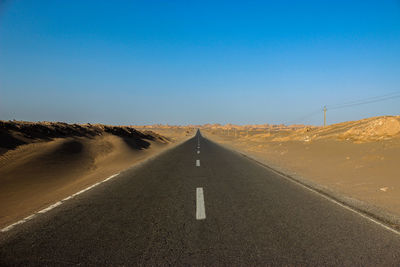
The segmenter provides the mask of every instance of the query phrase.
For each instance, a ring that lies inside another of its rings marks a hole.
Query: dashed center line
[[[196,190],[196,219],[198,220],[202,220],[206,219],[205,209],[204,198],[203,188],[202,187],[198,187]]]
[[[196,166],[199,167],[200,165],[200,160],[198,160],[200,159],[196,160]]]
[[[197,154],[200,154],[200,150],[199,151],[198,149]]]

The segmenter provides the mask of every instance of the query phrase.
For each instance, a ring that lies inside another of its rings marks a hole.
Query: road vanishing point
[[[220,266],[255,265],[400,265],[400,235],[288,179],[235,152],[229,150],[205,138],[198,131],[196,136],[148,161],[123,172],[116,177],[68,200],[48,211],[28,221],[0,234],[0,266],[47,266],[82,265],[99,266],[166,265],[179,266],[183,265]]]

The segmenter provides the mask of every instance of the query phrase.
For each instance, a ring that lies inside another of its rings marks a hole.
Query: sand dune
[[[60,123],[0,122],[0,210],[0,226],[4,226],[28,215],[59,200],[125,169],[134,164],[166,149],[175,143],[190,135],[178,136],[173,140],[150,131],[138,131],[132,127],[124,126],[88,125],[75,125]]]
[[[273,137],[273,141],[288,141],[292,140],[309,142],[315,140],[331,139],[352,141],[356,143],[372,142],[382,140],[388,140],[399,135],[400,133],[400,116],[386,116],[384,117],[377,117],[365,119],[358,121],[354,121],[335,124],[325,127],[303,127],[292,131],[288,131],[285,135],[278,133]]]
[[[217,124],[200,126],[200,128],[212,133],[238,137],[249,138],[253,140],[268,138],[269,141],[304,141],[308,142],[314,140],[329,139],[344,140],[348,140],[359,143],[383,140],[398,136],[400,133],[400,116],[385,116],[369,118],[357,121],[352,121],[335,124],[325,127],[321,127],[301,125],[271,125],[267,124],[257,125],[237,125],[231,124],[221,125]]]
[[[168,138],[168,140],[177,141],[183,138],[187,138],[188,136],[192,136],[197,129],[199,127],[188,125],[190,126],[177,126],[163,125],[157,124],[157,125],[135,126],[134,127],[139,130],[141,131],[145,131],[149,130],[162,136]]]
[[[361,200],[386,210],[400,214],[400,180],[397,175],[400,171],[400,116],[384,116],[336,124],[325,127],[298,125],[248,125],[242,126],[230,124],[224,125],[215,124],[180,126],[161,125],[131,126],[84,125],[60,123],[0,122],[0,226],[5,225],[99,181],[169,147],[173,144],[193,136],[197,126],[208,137],[236,149],[284,172],[298,176],[356,199]]]
[[[21,145],[42,141],[48,141],[54,138],[77,137],[86,137],[91,138],[109,133],[118,136],[126,138],[131,138],[131,142],[136,139],[137,144],[131,143],[136,148],[145,148],[147,144],[145,140],[152,140],[164,142],[168,142],[168,139],[149,131],[138,132],[134,127],[126,126],[114,126],[98,124],[69,124],[61,122],[43,122],[37,123],[33,122],[11,121],[0,121],[0,154]]]

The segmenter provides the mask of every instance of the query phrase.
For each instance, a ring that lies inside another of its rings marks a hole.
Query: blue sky
[[[320,124],[324,121],[322,111],[303,120],[297,119],[324,106],[372,97],[400,91],[400,1],[210,1],[8,1],[0,1],[0,119],[11,119],[35,121],[97,122],[112,124],[146,124],[159,123],[182,124],[223,123],[299,123]],[[328,122],[331,123],[374,116],[399,114],[400,98],[392,100],[336,110],[328,111]]]

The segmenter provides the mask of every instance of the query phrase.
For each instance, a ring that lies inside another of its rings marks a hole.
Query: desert
[[[371,212],[389,219],[390,215],[381,214],[383,210],[400,216],[400,181],[399,177],[400,169],[399,161],[400,157],[400,116],[382,116],[353,121],[345,122],[322,127],[299,125],[286,126],[282,125],[249,125],[245,126],[233,125],[206,125],[203,130],[206,137],[240,152],[287,174],[291,175],[316,187],[335,195],[342,195],[341,199],[345,201],[361,201],[366,212]]]
[[[0,227],[4,227],[87,187],[146,159],[152,156],[156,155],[190,137],[193,133],[192,129],[172,131],[167,137],[148,130],[139,131],[130,126],[113,126],[98,124],[70,124],[58,122],[40,122],[0,121]]]
[[[213,124],[181,126],[161,125],[110,126],[99,124],[71,124],[56,122],[30,122],[4,121],[0,122],[1,145],[0,166],[0,196],[1,210],[0,225],[4,226],[101,180],[108,177],[180,143],[193,136],[197,127],[206,138],[241,153],[285,174],[289,175],[340,200],[351,204],[382,219],[396,223],[400,214],[400,166],[397,162],[400,158],[400,116],[384,116],[334,124],[326,127],[305,125],[272,125],[268,124],[256,125]]]
[[[0,266],[400,266],[400,0],[378,1],[9,1],[0,1]]]

